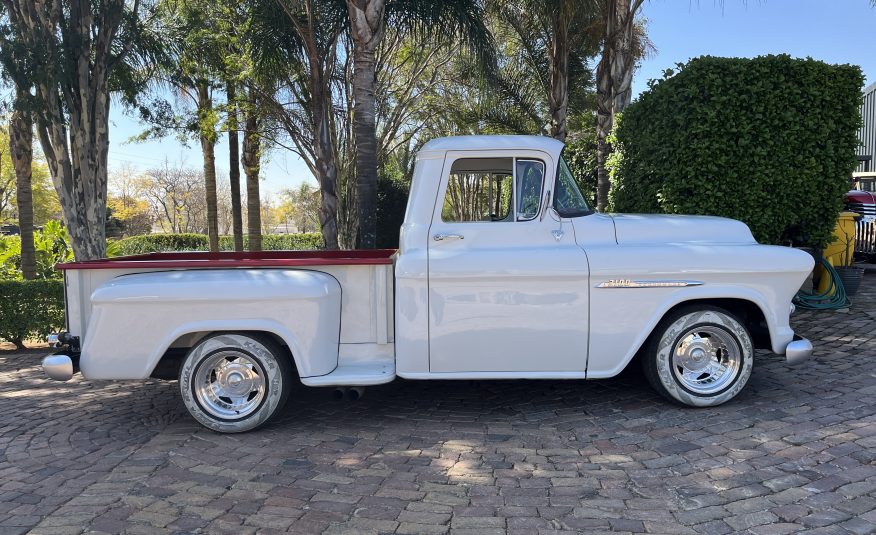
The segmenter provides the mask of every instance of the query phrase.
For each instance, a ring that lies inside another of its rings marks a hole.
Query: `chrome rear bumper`
[[[785,354],[787,365],[794,366],[801,364],[809,359],[813,352],[813,347],[810,341],[804,338],[795,335],[794,340],[789,343],[786,347]]]
[[[56,354],[47,356],[43,359],[42,366],[44,373],[51,379],[59,381],[67,381],[71,379],[78,367],[78,355],[72,357],[65,354]]]

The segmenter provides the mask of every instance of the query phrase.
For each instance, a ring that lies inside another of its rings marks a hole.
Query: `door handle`
[[[461,240],[464,239],[464,236],[460,234],[450,234],[440,233],[434,235],[433,238],[434,241],[442,241],[452,239],[457,239]]]

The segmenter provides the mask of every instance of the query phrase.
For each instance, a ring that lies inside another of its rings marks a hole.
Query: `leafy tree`
[[[0,61],[14,80],[28,79],[33,83],[34,93],[30,99],[38,136],[60,198],[76,258],[83,260],[104,257],[106,247],[104,223],[106,214],[108,123],[111,93],[117,92],[130,101],[141,87],[143,68],[162,51],[152,46],[155,42],[154,35],[145,23],[144,11],[150,8],[146,1],[106,0],[2,0],[3,11],[0,32]],[[17,87],[24,88],[26,84],[16,83]]]

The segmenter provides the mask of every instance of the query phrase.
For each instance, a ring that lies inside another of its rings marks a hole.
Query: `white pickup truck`
[[[178,379],[182,398],[194,419],[219,432],[242,432],[261,426],[282,409],[296,376],[307,386],[363,387],[404,379],[585,379],[614,377],[635,359],[659,394],[689,406],[715,406],[735,397],[752,374],[755,349],[769,349],[796,365],[811,356],[812,344],[796,336],[789,325],[792,298],[814,266],[812,256],[795,249],[757,244],[745,223],[714,217],[598,214],[586,204],[562,156],[563,144],[550,138],[527,136],[475,136],[435,139],[419,152],[398,250],[231,253],[160,253],[59,265],[66,281],[67,329],[59,338],[62,351],[45,359],[44,370],[53,379],[68,380],[78,371],[91,380]]]

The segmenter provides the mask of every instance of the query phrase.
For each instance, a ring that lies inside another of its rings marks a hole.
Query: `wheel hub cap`
[[[222,351],[206,359],[198,368],[195,374],[194,393],[201,406],[211,415],[225,419],[241,419],[251,414],[260,406],[266,391],[266,383],[263,370],[252,357],[245,353],[234,351]]]
[[[697,394],[705,395],[717,392],[726,387],[736,377],[741,365],[741,349],[732,334],[720,327],[708,326],[698,326],[689,330],[682,335],[676,345],[672,357],[673,371],[677,380],[687,389]]]

